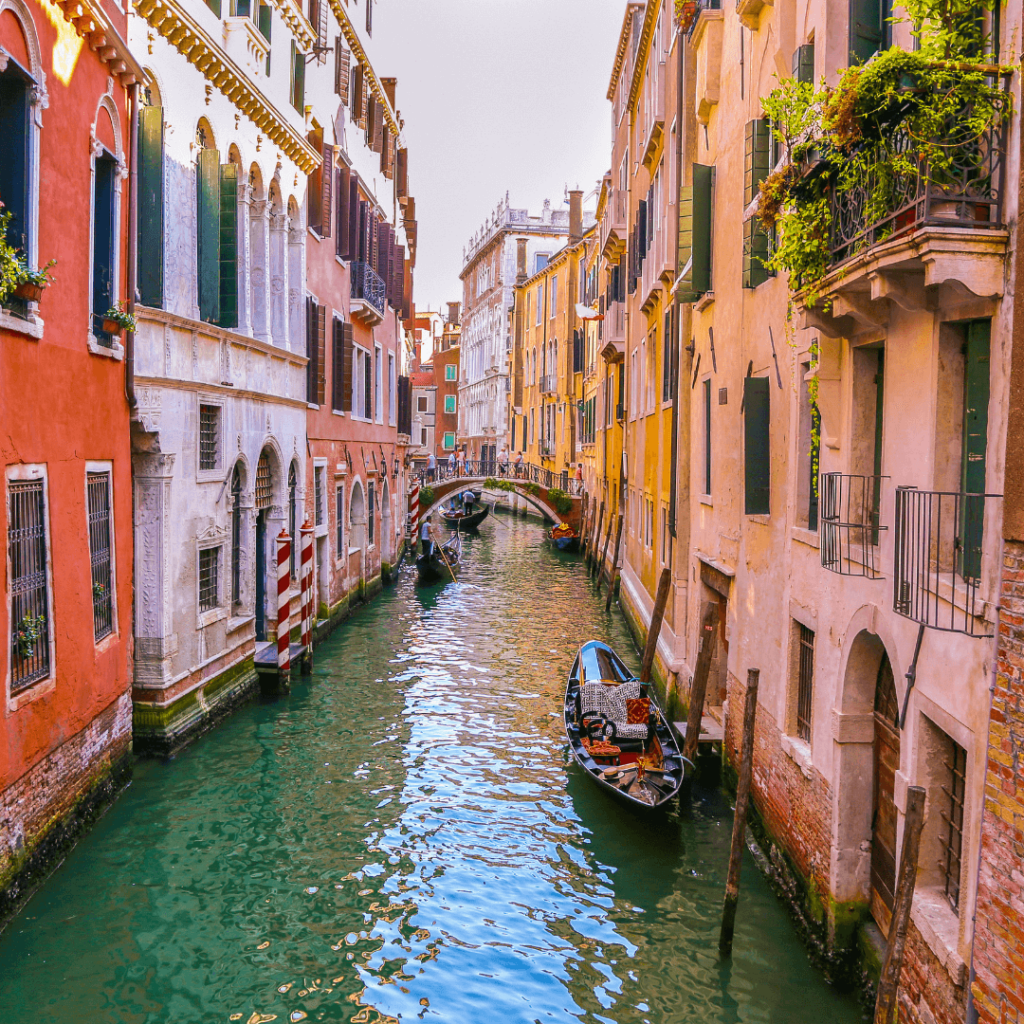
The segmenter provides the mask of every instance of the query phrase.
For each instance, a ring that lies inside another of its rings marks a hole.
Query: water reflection
[[[0,940],[0,998],[11,1021],[168,1022],[244,1021],[405,1021],[753,1022],[856,1021],[856,1008],[829,989],[810,967],[783,913],[751,866],[745,876],[734,963],[722,966],[715,951],[730,827],[728,803],[715,792],[700,793],[692,815],[646,819],[610,800],[569,763],[558,716],[565,677],[579,643],[597,634],[635,661],[619,617],[605,615],[578,559],[550,553],[537,524],[503,518],[465,541],[465,567],[458,582],[418,589],[411,569],[375,604],[356,615],[318,651],[315,673],[287,698],[246,708],[173,762],[141,764],[134,785]]]

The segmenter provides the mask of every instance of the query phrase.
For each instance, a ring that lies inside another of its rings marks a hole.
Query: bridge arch
[[[539,485],[531,485],[529,481],[507,479],[507,483],[511,484],[517,494],[536,508],[549,522],[556,523],[564,521],[578,529],[581,503],[578,497],[572,497],[573,507],[567,514],[558,513],[548,498],[547,488]],[[471,477],[451,478],[429,485],[433,491],[433,501],[428,506],[421,502],[420,509],[420,519],[431,514],[454,495],[467,487],[482,487],[487,477]],[[527,489],[528,485],[539,487],[539,494]]]

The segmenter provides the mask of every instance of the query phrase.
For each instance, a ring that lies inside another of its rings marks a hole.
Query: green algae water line
[[[132,785],[0,938],[0,1018],[7,1024],[187,1024],[318,1021],[371,1022],[424,1020],[460,1024],[556,1022],[850,1024],[861,1019],[855,1002],[834,992],[812,967],[781,906],[747,858],[733,960],[722,963],[716,949],[731,823],[727,798],[697,789],[693,816],[644,820],[599,792],[568,758],[560,717],[564,680],[581,641],[599,636],[638,666],[620,617],[606,614],[580,560],[556,555],[536,522],[511,519],[465,540],[465,567],[457,583],[418,589],[413,569],[403,568],[396,586],[345,624],[317,652],[315,671],[283,699],[249,705],[171,762],[140,762]]]

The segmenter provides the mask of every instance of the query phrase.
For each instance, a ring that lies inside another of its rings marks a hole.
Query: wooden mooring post
[[[740,877],[751,782],[759,673],[759,669],[749,669],[744,708],[740,771],[738,783],[722,922],[719,943],[720,954],[731,957],[735,921],[740,887]]]
[[[614,513],[609,512],[609,515],[603,548],[601,553],[596,575],[597,577],[597,587],[599,592],[602,577],[604,572],[611,535]]]
[[[924,822],[925,788],[911,785],[907,791],[907,805],[899,870],[889,934],[888,947],[877,991],[874,1024],[893,1024],[897,1017],[897,996],[916,881],[921,834]]]
[[[604,518],[605,504],[602,500],[596,526],[596,530],[593,534],[592,539],[588,547],[587,559],[589,563],[592,573],[595,568],[597,560],[597,548],[600,538],[600,533]]]
[[[580,550],[585,556],[586,552],[586,536],[587,526],[590,515],[590,498],[584,493],[581,500],[581,519],[579,532],[580,540]]]
[[[695,763],[701,727],[707,685],[717,640],[718,606],[716,602],[707,602],[704,607],[699,637],[700,646],[693,678],[690,689],[687,721],[682,756],[691,762]]]
[[[649,682],[656,653],[658,638],[660,634],[671,589],[671,570],[666,567],[661,573],[644,652],[640,676],[640,682]]]
[[[613,561],[610,571],[610,577],[609,588],[606,600],[606,611],[610,610],[615,588],[619,575],[619,561],[620,547],[624,516],[620,510],[618,521]]]

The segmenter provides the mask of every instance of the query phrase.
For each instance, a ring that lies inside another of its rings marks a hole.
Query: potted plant
[[[17,648],[19,656],[25,660],[30,659],[34,655],[36,645],[45,628],[45,616],[41,615],[26,614],[19,622],[17,636]]]
[[[696,0],[680,0],[677,3],[677,15],[679,24],[681,31],[686,32],[691,28],[699,12],[699,6]]]
[[[52,258],[47,264],[37,270],[31,270],[25,261],[20,261],[17,273],[17,282],[13,293],[17,298],[28,301],[38,302],[44,289],[55,279],[47,272],[57,261]]]
[[[122,302],[118,301],[115,305],[107,310],[103,318],[103,331],[111,335],[120,335],[122,331],[127,330],[134,333],[136,329],[136,321],[134,315],[126,311]]]

